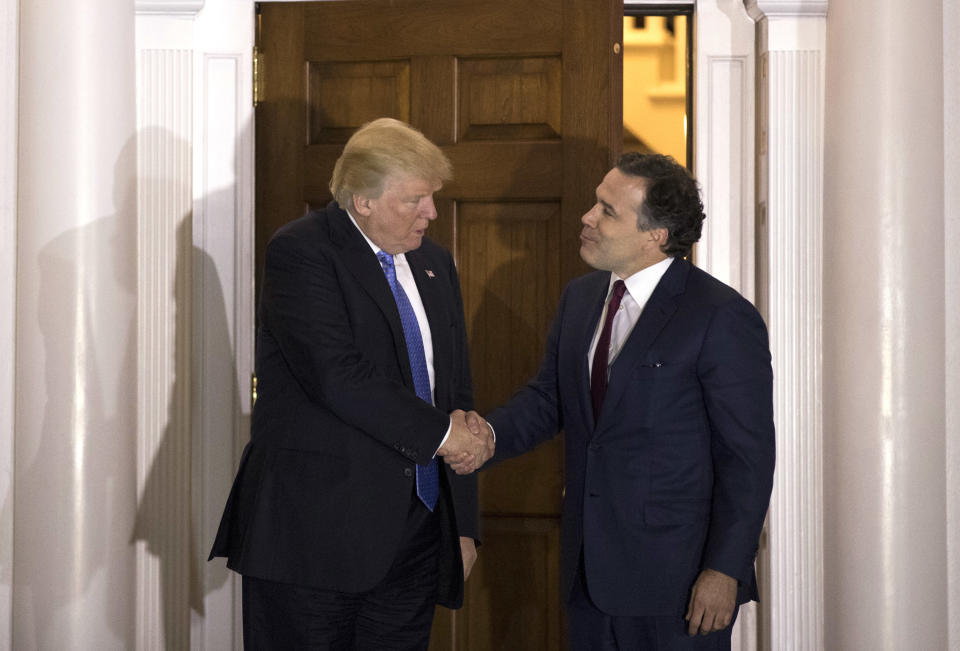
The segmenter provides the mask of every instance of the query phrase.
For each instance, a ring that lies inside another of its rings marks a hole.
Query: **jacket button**
[[[413,470],[408,467],[403,469],[403,475],[408,478],[413,476]]]

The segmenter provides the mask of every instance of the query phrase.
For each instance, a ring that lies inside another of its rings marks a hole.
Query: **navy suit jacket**
[[[611,368],[604,407],[595,423],[592,413],[587,355],[608,292],[610,273],[598,271],[573,280],[565,289],[548,338],[544,360],[537,376],[505,405],[487,416],[497,435],[495,461],[525,452],[563,429],[566,437],[565,493],[562,532],[562,583],[565,597],[569,597],[581,556],[591,597],[604,613],[622,616],[664,616],[684,614],[692,586],[702,568],[713,568],[739,580],[739,602],[757,598],[754,560],[772,486],[775,444],[772,411],[772,374],[766,326],[756,309],[734,290],[678,257],[665,272]]]
[[[258,396],[253,413],[250,443],[246,446],[210,557],[227,555],[229,567],[243,574],[275,581],[350,592],[367,591],[384,577],[395,558],[414,494],[415,464],[427,464],[448,430],[450,410],[473,408],[464,315],[458,278],[451,255],[426,237],[419,249],[406,253],[430,326],[434,351],[435,407],[416,397],[400,316],[382,267],[364,237],[335,202],[279,229],[267,245],[256,355]],[[462,602],[463,582],[459,536],[478,537],[477,479],[457,476],[440,463],[441,562],[438,603],[455,608]]]

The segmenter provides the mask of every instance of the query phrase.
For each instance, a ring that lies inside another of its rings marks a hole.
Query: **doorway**
[[[620,155],[622,126],[621,49],[623,9],[620,1],[536,0],[518,5],[514,0],[407,0],[335,0],[322,2],[262,3],[258,10],[258,47],[262,55],[263,82],[256,111],[256,234],[258,277],[265,245],[275,228],[328,201],[327,179],[347,137],[360,125],[376,117],[393,117],[413,124],[444,150],[454,165],[454,180],[436,194],[438,216],[428,235],[453,253],[460,277],[472,365],[474,404],[481,414],[504,402],[537,371],[562,287],[587,269],[579,256],[580,217],[594,202],[595,186]],[[457,612],[438,609],[431,644],[433,651],[503,649],[555,651],[566,647],[559,581],[559,547],[563,476],[563,443],[559,436],[530,453],[495,466],[479,475],[483,549],[466,587],[465,606]]]
[[[669,155],[692,171],[693,157],[693,144],[689,122],[692,114],[692,82],[693,78],[692,51],[692,6],[670,7],[653,5],[635,6],[625,5],[623,24],[623,150]]]

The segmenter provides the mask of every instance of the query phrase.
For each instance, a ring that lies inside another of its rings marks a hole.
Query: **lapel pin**
[[[433,271],[429,269],[426,269],[425,271],[426,275],[430,278],[435,278],[435,275]]]

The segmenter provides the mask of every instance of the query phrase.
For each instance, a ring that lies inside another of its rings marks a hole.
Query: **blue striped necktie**
[[[422,336],[415,313],[403,289],[397,280],[393,256],[380,250],[377,255],[392,291],[399,313],[406,343],[412,375],[417,396],[429,404],[433,404]],[[427,466],[416,465],[417,494],[429,510],[433,512],[439,493],[437,460],[433,457]]]

